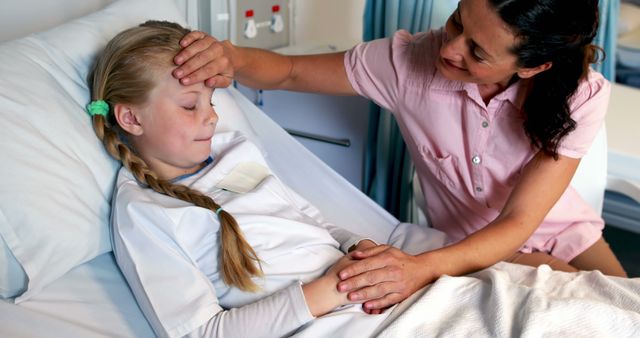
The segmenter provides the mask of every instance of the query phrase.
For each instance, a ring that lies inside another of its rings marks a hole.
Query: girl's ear
[[[143,129],[136,115],[132,106],[118,103],[114,107],[114,114],[117,121],[119,125],[123,130],[132,135],[138,136],[143,134]]]
[[[539,66],[530,68],[520,68],[517,73],[519,77],[523,79],[530,78],[537,74],[547,70],[552,67],[552,63],[551,62],[547,62]]]

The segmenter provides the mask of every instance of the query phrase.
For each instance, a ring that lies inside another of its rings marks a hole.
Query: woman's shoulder
[[[440,29],[412,34],[406,30],[401,29],[397,31],[390,37],[377,39],[363,43],[355,47],[351,54],[355,54],[360,56],[369,55],[379,55],[375,57],[363,58],[370,62],[385,63],[389,62],[389,56],[395,70],[398,71],[408,68],[414,72],[414,68],[429,69],[434,65],[439,54],[439,50],[444,38],[444,32]]]
[[[413,34],[404,29],[400,29],[394,33],[391,39],[391,45],[396,49],[402,50],[403,49],[409,50],[413,52],[419,52],[423,53],[423,56],[429,57],[433,57],[434,52],[439,51],[445,37],[445,33],[443,29],[438,29],[415,33]]]
[[[608,101],[611,89],[611,83],[600,73],[590,68],[587,73],[580,82],[570,102],[570,106],[580,106],[591,100],[603,99]]]
[[[436,72],[436,62],[439,56],[439,52],[445,38],[444,31],[440,29],[412,34],[404,30],[397,31],[394,35],[392,44],[395,52],[401,55],[397,58],[402,60],[405,65],[407,80],[408,83],[416,83],[423,87],[433,78]]]

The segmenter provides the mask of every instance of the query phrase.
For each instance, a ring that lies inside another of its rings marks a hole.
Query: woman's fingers
[[[427,267],[422,265],[417,257],[407,254],[396,248],[388,246],[378,246],[361,252],[362,256],[368,256],[360,260],[355,260],[353,264],[343,269],[339,272],[340,281],[337,286],[339,292],[348,292],[347,298],[353,302],[364,302],[365,309],[383,309],[404,300],[415,291],[430,281],[425,279],[428,275]]]
[[[231,79],[233,76],[233,68],[229,59],[225,54],[225,50],[221,43],[214,38],[201,32],[193,32],[184,37],[180,44],[187,45],[184,49],[178,53],[174,59],[175,63],[180,66],[173,71],[174,77],[178,78],[182,84],[186,85],[203,81],[210,87],[225,87],[231,84]]]
[[[349,253],[350,257],[359,261],[340,271],[339,276],[342,281],[370,270],[377,269],[383,267],[384,263],[379,255],[389,249],[390,247],[386,245],[381,245],[361,251],[356,251]]]
[[[180,42],[180,44],[183,48],[174,58],[174,63],[179,66],[200,52],[206,49],[208,46],[217,41],[216,39],[210,36],[203,32],[197,31],[193,31],[186,35]]]
[[[201,39],[207,35],[207,34],[201,31],[200,31],[195,30],[190,32],[181,39],[180,44],[183,48],[189,45],[194,41]]]
[[[226,87],[230,85],[233,77],[233,70],[226,57],[217,57],[197,69],[187,76],[186,76],[181,79],[181,83],[186,85],[189,84],[205,81],[205,84],[211,87]],[[193,58],[198,58],[200,54],[195,57]]]
[[[390,307],[402,301],[408,297],[403,295],[399,293],[389,293],[383,297],[374,300],[368,301],[363,304],[363,308],[367,313],[372,314],[379,314],[383,312]]]
[[[214,88],[224,88],[228,87],[232,84],[233,78],[228,76],[218,75],[215,76],[206,80],[205,79],[205,84],[207,87]]]
[[[349,301],[359,302],[363,302],[363,308],[366,313],[373,314],[380,314],[386,309],[406,299],[412,292],[406,289],[402,292],[398,292],[398,290],[403,289],[398,283],[392,282],[384,282],[349,293],[348,296]]]
[[[384,297],[390,293],[393,293],[398,288],[393,285],[393,282],[378,282],[380,283],[375,283],[369,286],[363,287],[352,292],[348,293],[347,297],[350,301],[359,302],[363,302]]]
[[[174,70],[174,75],[179,75],[183,76],[188,75],[210,62],[216,58],[222,56],[223,52],[222,47],[216,42],[211,39],[213,38],[204,38],[196,41],[182,50],[175,56],[174,61],[181,66]]]

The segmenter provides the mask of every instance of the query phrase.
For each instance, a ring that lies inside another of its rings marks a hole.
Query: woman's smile
[[[441,57],[440,60],[443,65],[448,68],[451,69],[464,72],[467,72],[467,69],[458,66],[448,59],[444,58]]]

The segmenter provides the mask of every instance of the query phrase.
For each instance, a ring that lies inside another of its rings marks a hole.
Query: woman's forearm
[[[228,40],[223,43],[233,65],[236,80],[242,84],[253,88],[268,89],[281,89],[289,80],[293,66],[289,57],[266,50],[232,45]]]
[[[253,88],[266,89],[278,89],[339,95],[357,95],[348,80],[344,66],[344,52],[326,54],[293,56],[280,54],[267,50],[236,46],[225,40],[224,45],[233,65],[236,80],[242,84]]]
[[[459,242],[443,248],[421,254],[420,258],[433,274],[431,281],[442,275],[458,276],[480,270],[490,266],[508,257],[520,248],[537,228],[538,224],[534,222],[524,222],[518,218],[502,217]]]

